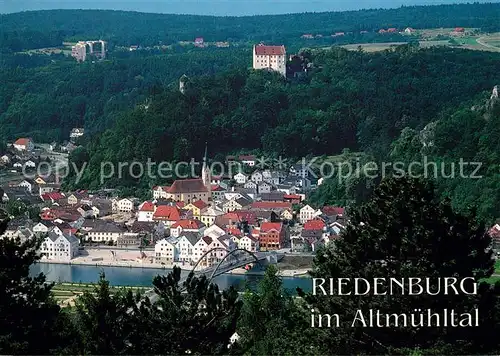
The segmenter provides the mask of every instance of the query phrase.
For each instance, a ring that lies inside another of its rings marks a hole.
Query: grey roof
[[[301,235],[302,237],[307,238],[319,238],[321,237],[323,232],[320,230],[302,230]]]
[[[125,232],[125,229],[113,223],[106,221],[96,219],[98,220],[85,220],[83,224],[84,227],[89,227],[91,228],[90,232],[99,232],[118,233]]]
[[[275,191],[268,193],[262,193],[260,196],[262,201],[283,201],[283,198],[285,194],[286,193]]]

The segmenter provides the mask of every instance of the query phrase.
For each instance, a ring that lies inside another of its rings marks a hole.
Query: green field
[[[64,307],[73,304],[74,299],[86,292],[93,294],[95,294],[95,284],[64,283],[60,283],[55,285],[52,290],[53,295],[56,300],[60,305]],[[122,290],[131,290],[135,293],[138,292],[140,293],[145,291],[150,288],[144,287],[132,287],[114,286],[110,286],[111,295],[115,293]]]

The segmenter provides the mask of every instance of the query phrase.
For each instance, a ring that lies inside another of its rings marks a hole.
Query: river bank
[[[158,263],[154,263],[154,251],[149,251],[129,250],[88,249],[81,251],[81,255],[76,257],[70,261],[42,260],[38,263],[51,264],[99,267],[115,267],[135,269],[166,270],[165,271],[171,270],[175,267],[179,267],[182,270],[187,272],[192,270],[193,266],[187,263],[176,263],[172,264]],[[312,265],[312,260],[299,257],[286,256],[277,266],[283,277],[297,277],[306,276]],[[243,268],[238,268],[228,272],[228,274],[243,275],[253,275],[257,276],[265,274],[263,270],[255,269],[248,271]],[[201,270],[206,267],[200,266],[196,270]]]
[[[167,272],[171,270],[176,266],[180,268],[184,271],[191,271],[192,267],[188,265],[164,265],[151,263],[143,264],[135,263],[137,264],[132,264],[116,261],[112,262],[92,261],[94,262],[82,261],[73,261],[69,262],[55,261],[40,261],[39,264],[56,265],[67,265],[99,267],[112,267],[136,269],[166,270],[164,271]],[[284,277],[307,277],[309,269],[282,269],[278,267],[280,274]],[[238,268],[227,272],[227,274],[261,276],[266,272],[262,270],[252,270],[248,271],[243,268]]]

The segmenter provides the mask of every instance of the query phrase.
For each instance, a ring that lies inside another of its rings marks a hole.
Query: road
[[[493,49],[496,51],[500,51],[500,48],[489,44],[485,42],[486,37],[481,37],[477,39],[476,38],[476,42],[481,45],[488,48]]]

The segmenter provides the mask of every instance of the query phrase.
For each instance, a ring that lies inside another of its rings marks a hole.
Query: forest
[[[226,17],[156,14],[116,11],[66,10],[37,11],[0,15],[0,51],[7,52],[46,47],[60,46],[63,41],[98,39],[109,41],[112,45],[134,45],[151,46],[163,44],[167,45],[182,41],[192,41],[198,36],[204,37],[205,41],[256,42],[264,41],[284,44],[290,47],[300,41],[300,36],[305,33],[322,34],[327,37],[336,32],[351,32],[358,33],[362,31],[375,32],[382,28],[393,27],[403,29],[409,26],[417,29],[432,28],[454,28],[458,26],[470,28],[477,28],[485,32],[500,31],[500,4],[496,3],[482,4],[481,3],[431,6],[411,6],[384,10],[380,9],[340,12],[310,13],[264,16]],[[356,35],[349,39],[351,43],[377,41],[377,36],[369,35],[363,38]],[[401,40],[402,36],[391,37],[391,41]],[[330,38],[330,44],[335,41]]]

